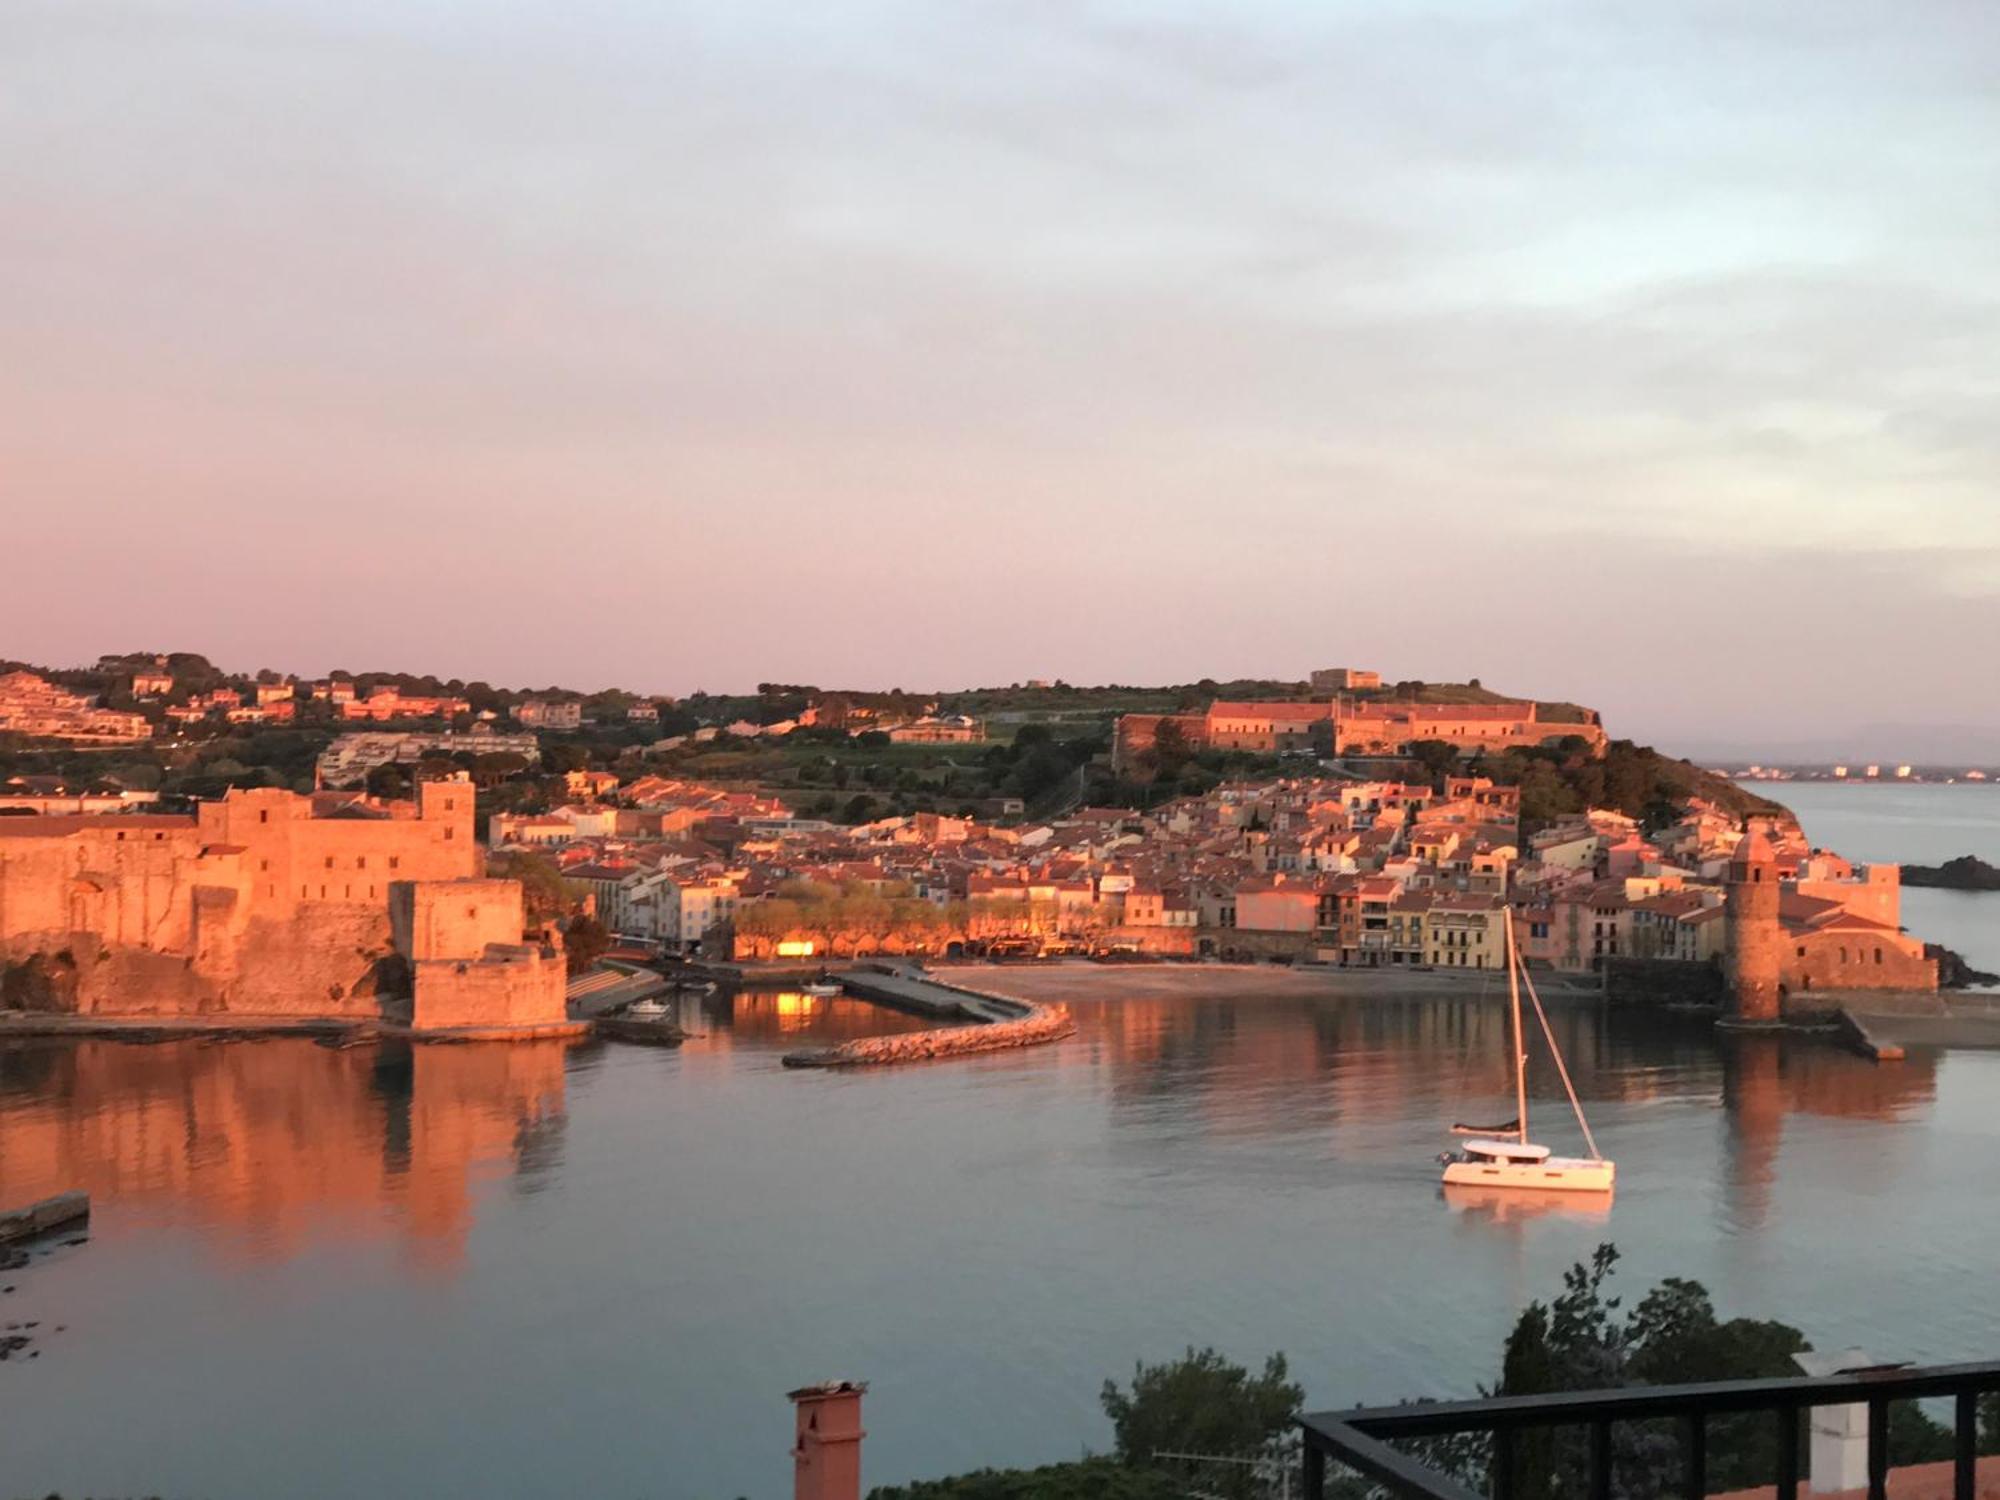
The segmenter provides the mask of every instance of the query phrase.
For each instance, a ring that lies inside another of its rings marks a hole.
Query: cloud
[[[254,5],[188,0],[169,5],[15,4],[1,67],[0,506],[92,523],[49,540],[2,622],[12,652],[62,660],[149,640],[312,667],[369,659],[511,680],[614,680],[667,689],[781,678],[941,684],[1038,676],[1132,680],[1288,670],[1362,653],[1399,675],[1459,675],[1605,702],[1665,733],[1774,706],[1831,722],[1855,709],[1825,650],[1933,698],[1963,687],[1964,657],[1923,648],[2000,622],[1994,395],[2000,389],[1999,106],[1979,75],[1996,27],[1990,7],[1940,3],[1234,7],[1021,3],[796,7]]]

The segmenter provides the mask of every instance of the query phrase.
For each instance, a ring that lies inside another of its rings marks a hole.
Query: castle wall
[[[480,959],[490,945],[519,945],[524,929],[524,903],[520,882],[507,880],[463,879],[400,883],[391,892],[390,912],[394,943],[412,961]]]
[[[473,789],[465,783],[421,783],[418,804],[390,804],[396,817],[313,817],[311,801],[280,790],[264,789],[240,792],[201,807],[199,835],[203,847],[239,850],[245,878],[258,905],[287,913],[296,906],[332,902],[382,903],[393,881],[454,879],[478,875],[482,861],[474,833]]]
[[[166,817],[15,817],[0,821],[0,949],[34,951],[45,937],[88,931],[116,944],[162,949],[182,949],[189,943],[189,892],[199,878],[200,846],[193,819]]]
[[[417,1031],[483,1027],[516,1027],[550,1025],[566,1020],[566,971],[561,951],[516,944],[511,952],[493,952],[480,961],[431,960],[416,962],[412,1026]]]
[[[1797,879],[1792,887],[1802,896],[1834,901],[1847,911],[1893,928],[1900,926],[1900,866],[1895,864],[1875,864],[1858,871],[1855,879]]]
[[[1790,935],[1781,967],[1781,982],[1789,994],[1878,990],[1937,990],[1937,961],[1924,957],[1922,943],[1898,933],[1842,932],[1838,930]]]
[[[200,808],[196,817],[110,816],[0,818],[0,996],[7,1004],[96,1016],[278,1015],[369,1019],[380,1015],[382,999],[410,993],[409,957],[480,960],[494,944],[520,943],[523,905],[518,882],[478,880],[482,859],[473,831],[473,789],[465,782],[423,783],[415,803],[367,805],[364,815],[315,817],[313,800],[274,788],[237,792]],[[549,985],[517,976],[490,984],[501,1012],[547,1010]],[[395,891],[429,893],[407,896],[403,944],[393,921]],[[559,1019],[562,963],[553,963]],[[477,1004],[476,990],[467,987],[463,1007]]]
[[[1724,976],[1715,964],[1674,959],[1645,959],[1626,957],[1605,957],[1601,969],[1605,996],[1613,1002],[1646,1005],[1701,1005],[1721,1009],[1728,998]]]

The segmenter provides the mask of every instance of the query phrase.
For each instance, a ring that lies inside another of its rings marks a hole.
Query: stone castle
[[[192,814],[0,817],[0,1006],[92,1016],[328,1018],[405,1024],[417,1031],[548,1027],[564,1022],[565,964],[557,934],[525,935],[523,894],[518,882],[483,879],[471,784],[454,780],[419,784],[414,801],[386,802],[357,795],[240,789]]]

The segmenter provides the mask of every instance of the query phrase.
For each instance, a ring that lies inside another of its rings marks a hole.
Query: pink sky
[[[2000,170],[2000,119],[1972,61],[1993,39],[1987,10],[1852,4],[1838,32],[1792,25],[1785,7],[1496,7],[1442,37],[1416,13],[1269,4],[1140,25],[1105,9],[880,7],[832,22],[752,5],[704,15],[605,4],[468,17],[447,7],[188,4],[148,11],[31,3],[0,60],[0,128],[19,149],[0,171],[0,493],[16,564],[0,604],[0,654],[61,665],[136,648],[199,650],[234,668],[401,668],[512,683],[730,690],[764,679],[917,688],[1020,680],[1172,682],[1353,663],[1596,703],[1617,731],[1669,744],[1778,743],[1879,723],[1968,726],[1999,742],[2000,514],[1990,392],[2000,386],[2000,207],[1966,187]]]

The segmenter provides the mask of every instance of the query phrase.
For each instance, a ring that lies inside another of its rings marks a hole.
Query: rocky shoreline
[[[1938,965],[1938,982],[1940,990],[1958,990],[2000,986],[2000,975],[1975,968],[1959,953],[1940,944],[1925,943],[1925,956],[1936,961]]]
[[[1981,893],[2000,892],[2000,868],[1971,855],[1957,857],[1937,866],[1905,864],[1901,867],[1901,882],[1906,887],[1948,890]]]

